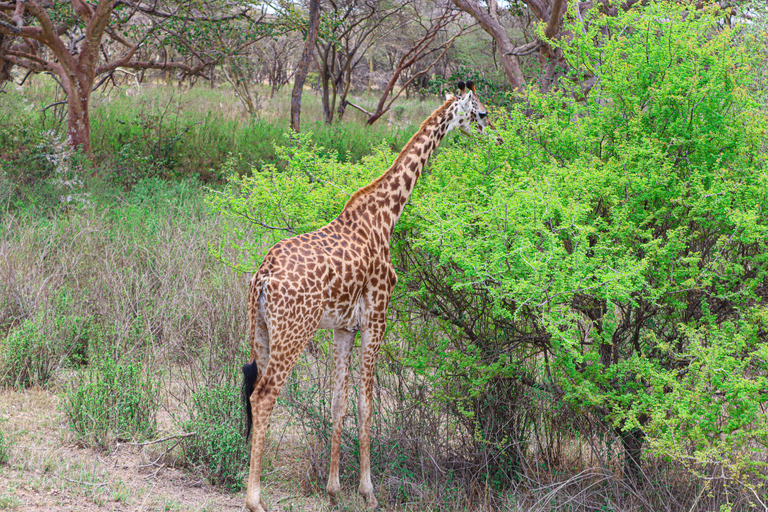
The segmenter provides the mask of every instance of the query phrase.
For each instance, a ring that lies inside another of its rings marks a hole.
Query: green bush
[[[765,304],[768,299],[768,139],[768,115],[754,94],[762,42],[722,25],[719,12],[703,9],[692,16],[685,4],[651,3],[609,16],[592,8],[587,25],[570,16],[572,38],[555,41],[575,71],[555,88],[569,94],[542,95],[531,89],[494,117],[504,144],[480,137],[465,140],[436,154],[405,209],[393,236],[393,256],[401,278],[395,296],[407,297],[404,312],[420,311],[440,320],[442,335],[413,342],[402,361],[430,383],[468,449],[460,455],[487,465],[476,473],[494,487],[512,486],[517,474],[565,464],[564,445],[590,443],[608,472],[622,471],[629,482],[640,483],[642,456],[654,456],[685,472],[737,481],[744,489],[767,476],[765,455],[755,448],[768,444],[765,416],[758,413],[768,393]],[[269,168],[245,178],[231,177],[225,191],[209,198],[214,209],[251,228],[235,230],[243,252],[256,257],[239,265],[254,269],[265,246],[293,234],[309,231],[335,218],[349,194],[387,168],[390,157],[385,151],[354,164],[337,165],[301,140],[281,149],[288,163],[285,173]]]
[[[53,329],[47,329],[43,314],[32,320],[25,320],[20,327],[13,329],[4,340],[0,341],[0,385],[11,386],[17,389],[46,384],[60,368],[79,365],[85,362],[88,342],[87,335],[80,331],[88,321],[78,318],[59,317],[52,325]]]
[[[69,290],[62,288],[55,293],[33,318],[24,320],[19,326],[12,328],[4,339],[0,339],[0,385],[11,386],[17,389],[38,385],[42,386],[47,384],[57,370],[64,368],[73,368],[87,363],[90,343],[99,335],[92,318],[88,316],[79,315],[71,311],[74,301]]]
[[[244,438],[245,422],[240,390],[236,385],[225,385],[203,388],[192,395],[193,404],[192,417],[184,426],[187,431],[196,432],[194,436],[186,439],[184,444],[186,457],[191,464],[201,467],[205,475],[213,484],[226,486],[235,491],[242,488],[244,478],[248,472],[248,453],[249,443]]]
[[[277,164],[279,157],[274,147],[287,131],[283,119],[252,119],[240,121],[208,112],[202,113],[192,108],[183,109],[180,103],[176,103],[171,109],[169,105],[125,104],[121,98],[92,115],[94,151],[114,173],[115,179],[130,185],[139,180],[150,177],[174,178],[198,176],[207,182],[219,179],[219,170],[231,154],[241,155],[234,170],[241,174]],[[383,124],[373,127],[352,123],[329,125],[318,122],[305,121],[303,128],[321,148],[321,154],[339,162],[358,162],[378,145],[386,144],[394,149],[402,146],[408,140],[409,130],[393,129]]]
[[[640,453],[661,456],[699,474],[720,471],[743,484],[765,473],[763,457],[749,448],[768,444],[765,417],[757,413],[768,389],[764,305],[768,297],[768,183],[765,128],[768,114],[753,98],[756,41],[741,41],[739,30],[718,29],[717,12],[702,11],[694,17],[681,5],[652,3],[612,17],[590,10],[590,24],[572,26],[573,40],[557,43],[577,71],[560,86],[577,90],[594,77],[597,81],[585,102],[530,93],[499,122],[505,142],[501,147],[481,142],[441,153],[412,198],[413,210],[400,221],[413,237],[402,240],[401,254],[416,254],[403,281],[420,307],[445,319],[453,335],[441,344],[421,348],[413,354],[412,363],[447,391],[446,404],[478,424],[507,410],[507,391],[521,384],[569,406],[574,413],[594,415],[601,430],[623,444],[625,475],[640,479]],[[516,434],[499,423],[498,430],[480,428],[482,440],[507,439]],[[563,424],[548,423],[546,430],[564,431]]]
[[[20,327],[13,329],[5,339],[0,342],[0,382],[6,386],[11,386],[17,389],[38,385],[43,385],[47,383],[55,370],[63,361],[65,354],[61,354],[56,343],[45,335],[42,331],[39,319],[34,320],[25,320]]]
[[[117,362],[110,357],[105,357],[82,371],[66,392],[64,407],[71,429],[83,445],[109,451],[115,441],[139,441],[151,438],[156,432],[156,413],[159,407],[158,396],[159,386],[155,376],[146,371],[143,364],[138,362]]]
[[[239,270],[250,271],[256,269],[267,248],[282,238],[316,229],[332,220],[338,215],[351,194],[387,169],[395,155],[383,146],[357,164],[339,162],[322,147],[312,142],[311,134],[286,134],[283,145],[275,146],[277,157],[286,164],[284,170],[278,170],[275,165],[269,164],[249,175],[235,172],[240,161],[232,159],[225,168],[228,179],[224,190],[211,192],[206,199],[211,209],[227,218],[234,236],[230,242],[247,261],[230,262]],[[228,252],[221,248],[213,248],[216,255],[221,258]],[[258,236],[249,235],[254,228]]]

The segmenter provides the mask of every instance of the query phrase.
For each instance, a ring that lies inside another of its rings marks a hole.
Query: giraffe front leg
[[[326,489],[329,496],[331,506],[336,506],[341,490],[339,479],[339,466],[341,437],[344,419],[348,408],[348,381],[350,370],[350,358],[356,332],[340,329],[334,329],[334,374],[333,383],[334,387],[331,408],[333,423],[333,430],[331,448],[331,456],[328,481]]]
[[[374,371],[386,324],[385,315],[378,321],[369,321],[361,333],[361,387],[358,404],[359,439],[360,447],[360,483],[358,491],[365,498],[368,510],[372,510],[378,508],[378,502],[375,496],[371,478],[370,455],[370,424],[372,405]]]

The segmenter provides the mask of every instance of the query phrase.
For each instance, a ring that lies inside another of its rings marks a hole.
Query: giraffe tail
[[[246,415],[246,438],[250,437],[253,422],[250,398],[254,390],[255,385],[259,377],[259,371],[257,363],[253,360],[242,367],[243,376],[242,397]],[[253,352],[253,348],[256,325],[256,319],[258,304],[262,289],[263,281],[263,277],[257,272],[250,282],[248,298],[249,343]]]
[[[257,363],[255,361],[250,363],[245,364],[242,368],[244,378],[243,382],[242,395],[246,416],[246,439],[250,437],[253,421],[250,401],[250,397],[253,391],[259,375]]]

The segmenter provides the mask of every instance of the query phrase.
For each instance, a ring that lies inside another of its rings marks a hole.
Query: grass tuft
[[[236,385],[225,385],[202,388],[192,395],[193,407],[193,417],[185,425],[185,429],[196,434],[185,441],[185,452],[188,462],[201,468],[202,472],[213,484],[225,486],[231,490],[236,491],[242,488],[244,479],[248,471],[248,444],[244,436],[244,421],[240,390]]]
[[[83,445],[109,451],[115,441],[139,441],[151,438],[156,433],[156,413],[159,407],[157,398],[159,389],[156,378],[146,371],[144,365],[138,362],[115,362],[111,357],[107,357],[83,371],[67,391],[64,405],[71,429]]]

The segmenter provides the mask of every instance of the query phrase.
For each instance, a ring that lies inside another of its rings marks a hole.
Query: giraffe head
[[[479,101],[473,81],[469,81],[465,84],[463,81],[459,81],[458,86],[460,91],[460,95],[454,103],[454,117],[449,125],[449,129],[457,128],[466,135],[471,135],[473,126],[477,133],[484,134],[490,133],[487,128],[494,129],[488,117],[488,112],[484,104]],[[498,144],[504,143],[502,139],[496,135],[496,140]]]

